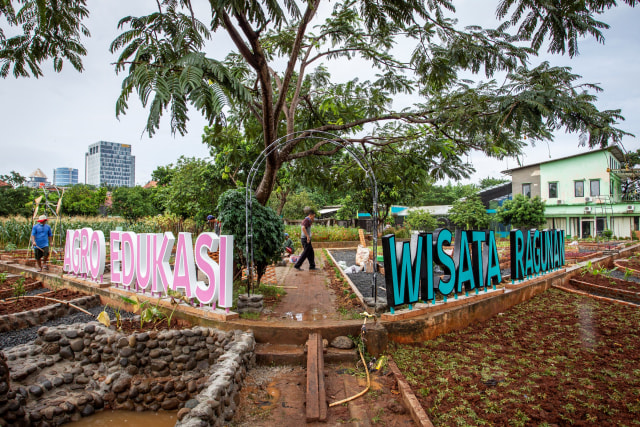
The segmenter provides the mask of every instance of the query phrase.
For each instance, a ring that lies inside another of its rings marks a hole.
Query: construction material
[[[307,345],[307,371],[306,418],[307,422],[326,421],[328,408],[327,409],[326,393],[324,379],[324,361],[322,337],[319,333],[311,333]]]

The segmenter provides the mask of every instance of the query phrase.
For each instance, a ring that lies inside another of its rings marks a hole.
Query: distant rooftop
[[[47,177],[38,167],[33,173],[28,176],[31,178],[42,178],[47,179]]]
[[[526,168],[537,166],[548,163],[580,156],[587,154],[595,153],[599,152],[610,151],[617,160],[622,163],[624,162],[624,153],[618,145],[614,145],[596,150],[591,150],[587,152],[583,152],[572,155],[546,161],[530,164],[515,168],[505,170],[500,173],[506,174],[510,174],[514,171]]]

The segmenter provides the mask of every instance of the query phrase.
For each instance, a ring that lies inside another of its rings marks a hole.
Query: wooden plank
[[[307,383],[306,406],[306,420],[308,423],[318,421],[320,413],[318,391],[318,334],[313,333],[309,335],[309,337],[307,344],[308,351],[307,356]]]
[[[360,229],[358,230],[359,234],[360,244],[364,247],[366,248],[367,247],[363,229]]]
[[[326,396],[326,392],[324,378],[324,350],[322,342],[322,336],[319,334],[317,334],[318,338],[318,382],[318,386],[319,416],[319,421],[326,422],[327,418],[328,405]]]

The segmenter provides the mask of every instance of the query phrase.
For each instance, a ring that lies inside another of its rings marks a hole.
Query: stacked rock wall
[[[78,311],[72,307],[62,303],[54,303],[54,304],[28,311],[0,316],[0,333],[29,327],[41,324],[47,321],[65,316],[70,313]],[[93,307],[100,304],[100,297],[97,295],[83,296],[68,302],[84,309]]]
[[[227,408],[235,408],[235,396],[241,385],[246,371],[255,361],[253,335],[241,331],[223,332],[212,328],[196,327],[192,329],[144,332],[127,335],[108,329],[96,322],[85,324],[39,328],[37,340],[30,344],[17,346],[5,352],[12,382],[10,390],[24,399],[20,405],[24,413],[18,414],[12,424],[45,425],[58,425],[87,416],[104,407],[132,410],[173,410],[186,407],[181,416],[189,412],[188,408],[197,408],[202,400],[197,393],[209,391],[212,383],[227,385],[224,390],[218,386],[221,403],[220,417],[228,415]],[[220,376],[225,377],[221,384],[217,381]]]

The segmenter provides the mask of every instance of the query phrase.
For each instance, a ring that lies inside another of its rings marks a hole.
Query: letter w
[[[390,249],[391,260],[397,261],[391,263],[393,285],[394,301],[395,305],[406,303],[413,303],[418,301],[419,295],[419,289],[422,254],[422,242],[423,236],[418,235],[416,245],[413,245],[408,242],[398,243],[398,248],[400,252],[396,254],[396,245],[391,242]],[[401,268],[400,283],[398,283],[398,269]],[[408,299],[405,301],[405,290],[408,286]]]

